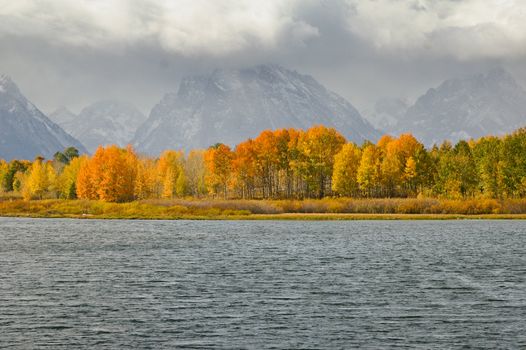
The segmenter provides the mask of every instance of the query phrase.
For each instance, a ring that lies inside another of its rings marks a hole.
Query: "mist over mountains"
[[[218,142],[234,146],[245,139],[257,136],[262,130],[293,127],[305,129],[320,124],[335,128],[351,141],[360,144],[366,140],[375,141],[384,133],[398,134],[409,131],[428,146],[447,140],[455,142],[461,139],[476,138],[487,135],[502,135],[526,124],[526,92],[506,70],[499,68],[479,74],[448,79],[435,88],[431,88],[411,105],[399,98],[380,99],[372,112],[367,112],[365,119],[351,103],[323,86],[312,77],[275,65],[262,65],[243,69],[218,69],[206,75],[188,76],[180,82],[177,92],[167,93],[152,109],[148,117],[130,103],[108,100],[95,102],[75,114],[63,106],[47,117],[26,98],[11,79],[5,76],[0,76],[0,159],[22,158],[31,159],[38,155],[49,157],[68,146],[75,146],[82,152],[93,152],[98,145],[116,144],[123,147],[130,143],[140,152],[156,155],[166,149],[180,149],[205,148]]]
[[[250,68],[237,70],[216,70],[208,75],[188,77],[182,81],[177,92],[168,94],[153,108],[149,118],[138,130],[133,141],[134,146],[140,151],[151,154],[156,154],[167,148],[181,149],[206,148],[211,145],[220,142],[233,146],[243,140],[257,135],[265,129],[290,128],[307,128],[319,124],[334,127],[350,140],[360,143],[366,140],[377,140],[381,135],[348,101],[325,88],[310,76],[301,74],[276,65],[262,65]]]
[[[121,101],[106,100],[96,102],[86,107],[77,115],[64,108],[59,109],[50,115],[61,127],[82,142],[89,152],[93,153],[99,145],[115,144],[121,147],[125,147],[133,137],[137,129],[146,119],[142,112],[132,105]]]
[[[446,140],[456,142],[462,139],[477,138],[488,135],[501,135],[526,125],[526,92],[507,71],[501,68],[496,68],[484,73],[446,80],[436,88],[431,88],[401,115],[396,115],[397,122],[386,127],[386,131],[396,133],[411,132],[428,146]]]
[[[364,114],[376,128],[385,132],[386,131],[394,132],[399,121],[404,118],[405,114],[409,108],[409,104],[404,100],[400,98],[390,98],[382,97],[375,103],[373,111],[366,111]]]
[[[53,112],[49,114],[49,118],[53,120],[54,122],[63,127],[65,125],[72,122],[76,117],[77,119],[77,115],[71,111],[66,107],[59,107],[58,109]]]
[[[48,158],[52,157],[55,152],[60,151],[67,147],[72,146],[76,147],[79,151],[84,153],[87,151],[80,142],[66,132],[59,126],[53,122],[28,100],[25,97],[20,91],[16,84],[8,77],[4,75],[0,75],[0,158],[9,160],[14,158],[23,159],[33,159],[36,155],[41,155]]]

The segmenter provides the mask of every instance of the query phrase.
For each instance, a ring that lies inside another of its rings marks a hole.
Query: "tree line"
[[[187,153],[180,150],[166,150],[158,158],[137,154],[132,147],[122,148],[115,146],[99,147],[92,156],[80,155],[74,147],[58,152],[50,161],[38,156],[34,161],[15,160],[8,162],[0,160],[0,191],[19,193],[26,199],[60,198],[97,200],[116,202],[161,198],[206,197],[256,199],[290,199],[321,198],[331,196],[367,198],[414,197],[420,196],[455,199],[466,198],[522,198],[526,196],[526,128],[501,137],[490,136],[453,144],[447,141],[428,149],[411,134],[403,134],[398,137],[385,135],[376,143],[368,142],[358,145],[348,141],[335,129],[316,125],[308,130],[284,129],[263,131],[258,137],[244,141],[233,148],[223,144],[214,145],[205,150],[193,150]]]

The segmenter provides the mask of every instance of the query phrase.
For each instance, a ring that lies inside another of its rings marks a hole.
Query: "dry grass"
[[[150,205],[167,207],[174,206],[179,206],[186,207],[193,210],[207,210],[214,209],[238,211],[239,210],[248,211],[253,214],[276,214],[285,212],[280,207],[275,205],[274,202],[261,200],[229,200],[207,199],[194,199],[190,198],[188,199],[170,199],[172,200],[161,199],[145,200],[140,202]]]
[[[272,202],[277,206],[281,208],[283,213],[351,213],[374,214],[456,214],[471,215],[508,213],[513,214],[526,213],[526,201],[519,201],[513,204],[513,211],[509,210],[512,206],[506,202],[484,199],[454,200],[403,198],[389,198],[387,199],[330,199],[295,201],[284,201]]]
[[[0,216],[57,217],[125,219],[287,219],[316,220],[381,219],[435,219],[480,218],[526,218],[526,200],[474,200],[406,199],[343,199],[303,200],[276,200],[272,201],[252,200],[226,200],[196,199],[156,200],[139,201],[128,203],[108,203],[97,201],[75,200],[49,200],[25,201],[18,199],[0,200]]]
[[[0,202],[5,201],[19,200],[22,199],[22,195],[18,193],[12,192],[1,192],[0,190]]]
[[[155,205],[138,202],[124,203],[107,203],[99,201],[71,200],[53,200],[27,201],[18,200],[0,202],[0,216],[53,217],[91,218],[126,219],[172,219],[195,218],[212,218],[232,216],[242,216],[251,214],[246,210],[235,210],[215,208],[204,209],[198,208],[191,208],[179,205],[165,206]]]

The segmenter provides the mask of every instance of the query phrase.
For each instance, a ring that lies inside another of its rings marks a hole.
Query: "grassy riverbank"
[[[425,219],[430,220],[465,219],[526,219],[526,200],[449,200],[427,199],[329,199],[296,201],[286,200],[264,201],[192,199],[139,201],[128,203],[107,203],[99,201],[71,200],[46,200],[26,201],[10,198],[0,201],[0,216],[13,217],[65,218],[128,219],[212,219],[245,220],[249,219],[270,220],[368,220],[372,219],[385,220],[408,220]]]

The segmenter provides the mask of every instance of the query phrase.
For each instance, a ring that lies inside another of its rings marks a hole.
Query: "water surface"
[[[520,348],[526,348],[526,221],[348,221],[344,222],[258,221],[119,221],[32,219],[0,219],[0,347],[20,349],[37,348],[61,349],[172,348],[372,348]]]

